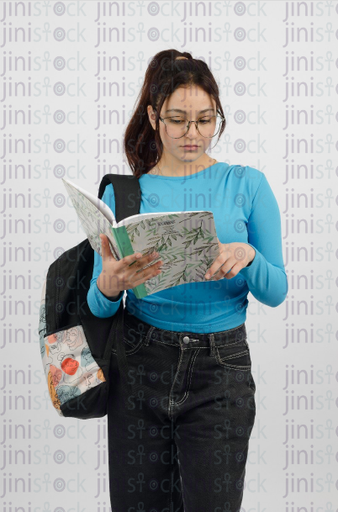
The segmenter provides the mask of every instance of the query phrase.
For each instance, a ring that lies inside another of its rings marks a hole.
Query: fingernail
[[[210,277],[210,274],[206,274],[205,277],[207,279],[211,278]]]

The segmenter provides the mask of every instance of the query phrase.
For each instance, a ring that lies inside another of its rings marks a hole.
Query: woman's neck
[[[163,176],[174,177],[185,176],[196,173],[213,165],[219,162],[215,159],[208,157],[208,161],[203,164],[194,165],[194,164],[189,165],[185,164],[183,168],[181,167],[174,172],[172,168],[168,169],[170,168],[160,161],[147,173],[152,174]]]

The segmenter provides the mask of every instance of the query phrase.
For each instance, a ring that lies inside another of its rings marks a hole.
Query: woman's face
[[[204,90],[197,86],[193,85],[188,87],[180,87],[165,101],[162,107],[160,115],[163,119],[173,116],[182,116],[188,120],[197,120],[205,115],[216,114],[216,103]],[[194,162],[204,155],[212,140],[204,137],[199,134],[194,123],[191,123],[188,133],[179,139],[174,139],[169,136],[162,121],[159,121],[159,127],[161,140],[163,144],[163,160],[166,161],[173,158],[178,160],[178,163],[189,163]],[[152,115],[152,107],[148,105],[148,113],[150,121],[154,129],[156,128],[155,119],[155,115]],[[198,145],[197,149],[191,150],[184,147],[186,145]],[[178,109],[185,112],[178,112],[171,109]]]

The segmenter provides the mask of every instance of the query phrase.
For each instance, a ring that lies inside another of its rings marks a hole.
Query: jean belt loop
[[[210,356],[213,357],[214,357],[215,353],[215,347],[214,334],[212,333],[209,334],[210,346]]]
[[[153,325],[148,331],[147,335],[146,336],[145,346],[148,346],[149,344],[150,338],[155,328]]]

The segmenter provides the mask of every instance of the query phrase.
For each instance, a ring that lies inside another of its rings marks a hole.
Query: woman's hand
[[[121,291],[127,290],[135,287],[160,274],[163,261],[161,260],[151,264],[159,255],[155,256],[151,255],[144,255],[137,253],[127,256],[118,261],[114,257],[110,249],[108,239],[106,235],[101,234],[102,260],[102,271],[97,280],[98,289],[107,297],[117,297]],[[150,266],[141,271],[145,266],[150,264]],[[136,258],[136,254],[140,254],[140,258]]]
[[[225,277],[225,278],[230,279],[237,275],[241,269],[245,267],[254,259],[256,252],[249,244],[236,242],[233,243],[223,244],[218,240],[221,253],[206,273],[205,278],[208,279],[206,274],[210,274],[209,279],[212,277],[213,280],[219,280]],[[213,276],[214,272],[216,276]]]

